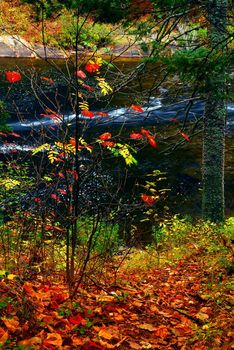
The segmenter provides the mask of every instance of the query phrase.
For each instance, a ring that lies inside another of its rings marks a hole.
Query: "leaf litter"
[[[119,270],[118,286],[114,279],[115,272],[109,269],[109,284],[104,288],[97,283],[90,285],[82,285],[75,298],[71,302],[66,284],[56,280],[46,281],[39,280],[25,281],[17,278],[13,279],[2,278],[0,282],[0,346],[4,349],[79,349],[83,350],[96,349],[167,349],[198,350],[217,349],[228,350],[234,348],[231,342],[233,334],[232,329],[233,321],[231,311],[233,303],[233,297],[230,290],[231,276],[222,275],[222,280],[210,282],[210,278],[201,259],[205,258],[197,254],[191,256],[187,260],[179,262],[176,266],[168,266],[158,269],[150,269],[133,273]]]

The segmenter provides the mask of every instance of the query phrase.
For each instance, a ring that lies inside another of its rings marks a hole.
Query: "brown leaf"
[[[149,332],[155,331],[155,326],[154,326],[151,324],[144,323],[144,324],[139,325],[138,328],[145,330],[151,331]]]
[[[141,350],[142,348],[142,346],[134,342],[128,342],[131,349],[137,350]]]
[[[162,325],[158,327],[157,328],[154,333],[155,335],[155,336],[159,337],[163,339],[167,337],[170,333],[168,330],[167,326],[163,325]]]
[[[122,338],[119,342],[115,344],[111,344],[107,342],[103,341],[100,339],[100,344],[106,348],[107,349],[111,349],[118,348],[127,338],[128,337],[123,337],[125,338]]]

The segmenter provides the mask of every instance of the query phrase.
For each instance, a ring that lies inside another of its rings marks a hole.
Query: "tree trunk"
[[[225,67],[214,70],[207,79],[207,98],[205,106],[204,119],[203,150],[203,193],[202,204],[203,218],[208,219],[214,222],[222,222],[224,219],[224,161],[225,139],[226,109],[224,98],[226,88],[225,79]],[[210,42],[211,49],[217,50],[225,50],[225,30],[227,14],[227,0],[207,0],[205,3],[207,13],[207,17],[209,21],[209,29],[208,33]]]

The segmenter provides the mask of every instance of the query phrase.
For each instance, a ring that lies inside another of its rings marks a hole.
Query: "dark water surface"
[[[123,134],[128,135],[130,131],[137,130],[141,126],[152,128],[158,141],[158,147],[155,151],[149,147],[138,155],[139,165],[136,170],[130,170],[141,177],[154,169],[159,169],[167,174],[166,187],[170,188],[169,203],[173,207],[173,211],[197,216],[201,215],[201,155],[202,149],[201,136],[199,132],[192,137],[192,143],[182,142],[177,131],[182,128],[188,96],[184,95],[173,102],[165,87],[162,91],[157,90],[150,98],[142,104],[144,112],[139,114],[128,107],[132,102],[128,97],[128,93],[124,91],[113,98],[111,103],[103,110],[109,114],[109,118],[98,116],[91,120],[83,117],[90,125],[89,135],[99,134],[104,131],[112,130],[113,134],[118,133],[119,128],[123,128]],[[30,138],[30,134],[34,129],[34,135],[39,134],[43,125],[48,129],[55,124],[49,118],[41,117],[43,108],[32,92],[32,87],[38,89],[34,82],[42,75],[55,80],[55,87],[43,80],[43,95],[39,97],[48,104],[50,98],[52,109],[54,101],[54,88],[57,88],[57,97],[63,107],[64,120],[73,123],[75,117],[64,97],[67,92],[66,83],[61,75],[53,70],[47,63],[38,60],[12,59],[0,59],[0,98],[6,100],[11,115],[9,122],[13,130],[27,138],[27,144],[23,144],[20,140],[14,141],[14,146],[0,144],[0,153],[9,152],[11,147],[27,150],[33,146],[33,142]],[[234,103],[227,103],[228,115],[226,137],[226,166],[225,171],[226,215],[234,215],[234,202],[233,198],[234,188]],[[187,133],[191,128],[191,122],[197,121],[198,125],[204,109],[204,102],[198,98],[193,104],[188,114],[189,122],[186,127]],[[15,84],[11,87],[4,80],[4,70],[21,70],[23,77],[22,82]],[[118,63],[121,68],[127,71],[138,63],[134,60],[122,59]],[[100,111],[104,104],[100,103],[92,105],[92,110]],[[66,68],[63,61],[55,61],[59,68],[64,72]],[[179,147],[173,148],[176,142],[182,143]],[[146,85],[152,83],[148,76]]]

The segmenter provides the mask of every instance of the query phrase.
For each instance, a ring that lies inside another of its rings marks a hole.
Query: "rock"
[[[29,58],[34,57],[33,53],[33,49],[31,45],[25,40],[19,37],[20,36],[16,36],[2,35],[4,36],[0,36],[0,57],[14,57]]]
[[[43,58],[58,59],[62,58],[63,59],[67,57],[66,53],[65,52],[54,47],[46,47],[46,50],[43,45],[35,45],[34,49],[34,53],[37,58]]]
[[[0,57],[24,58],[44,58],[46,57],[51,59],[66,58],[67,56],[65,52],[56,48],[52,47],[46,47],[46,52],[43,45],[32,45],[28,42],[22,38],[18,36],[2,35],[4,36],[0,36]]]
[[[0,41],[0,57],[15,57],[15,52],[3,42]]]

